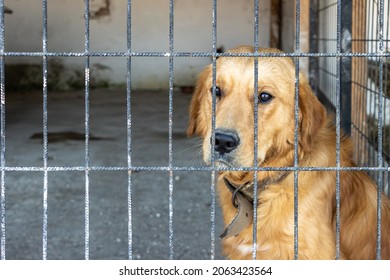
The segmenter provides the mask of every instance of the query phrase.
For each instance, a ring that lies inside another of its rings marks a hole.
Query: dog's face
[[[210,64],[201,74],[190,107],[190,122],[188,130],[189,135],[196,134],[204,138],[203,145],[203,158],[206,163],[210,165],[213,152],[218,166],[225,167],[252,167],[254,162],[254,112],[255,98],[257,98],[258,127],[257,136],[258,141],[257,160],[259,165],[276,155],[280,155],[293,148],[294,143],[295,73],[295,67],[291,59],[282,57],[259,57],[258,62],[258,95],[254,95],[254,58],[246,57],[222,57],[217,60],[216,68],[215,141],[212,146],[212,107],[213,91],[212,68]],[[300,150],[309,150],[316,132],[325,120],[325,110],[313,94],[304,76],[300,74],[299,85],[299,144]],[[240,47],[229,51],[233,53],[244,53],[253,52],[252,47]],[[274,49],[264,49],[260,52],[280,52]],[[214,151],[211,150],[214,145]]]

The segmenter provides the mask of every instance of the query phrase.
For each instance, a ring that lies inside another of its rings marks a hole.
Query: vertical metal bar
[[[0,215],[1,219],[0,224],[0,259],[5,261],[6,257],[6,249],[5,251],[6,243],[6,210],[5,203],[6,205],[5,174],[5,170],[6,162],[5,158],[6,148],[5,125],[5,85],[4,62],[4,53],[5,49],[4,34],[4,0],[0,0],[0,50],[1,54],[0,61],[0,101],[0,134],[1,132],[0,139],[1,150],[0,152],[1,174],[1,182],[0,199],[1,211]]]
[[[318,52],[318,25],[319,21],[318,12],[318,0],[311,0],[310,3],[310,53],[314,53]],[[310,58],[309,59],[309,75],[310,85],[316,94],[317,93],[318,81],[318,58],[312,57]]]
[[[341,111],[340,97],[341,93],[341,57],[337,55],[336,74],[336,97],[335,101],[336,117],[336,227],[335,231],[336,235],[335,237],[336,247],[336,253],[335,258],[337,261],[340,257],[340,144],[341,136],[340,138],[341,130],[341,123],[340,119]],[[341,1],[339,0],[337,2],[337,25],[336,50],[337,54],[341,54],[342,51],[341,46],[341,19],[342,13],[341,6]]]
[[[174,58],[173,54],[174,50],[174,0],[170,0],[169,3],[169,54],[170,52],[169,61],[169,258],[172,260],[174,257],[174,247],[173,240],[174,236],[173,225],[173,193],[174,189],[173,184],[173,125],[173,86],[174,66]]]
[[[379,59],[379,84],[378,125],[378,148],[377,152],[378,168],[383,168],[383,102],[383,81],[384,83],[383,75],[384,63],[383,56],[380,56]],[[380,260],[381,258],[381,197],[383,189],[383,172],[379,171],[378,175],[377,202],[377,234],[376,255],[376,259]],[[379,34],[379,53],[382,55],[384,54],[384,37],[383,39],[384,31],[384,0],[379,1],[379,24],[378,28]]]
[[[43,165],[44,169],[43,192],[43,247],[42,245],[43,253],[43,260],[47,260],[47,243],[48,233],[47,229],[48,219],[48,173],[47,169],[48,161],[48,116],[47,97],[48,91],[47,87],[48,69],[48,58],[46,54],[47,52],[47,0],[43,0],[42,4],[43,14],[43,37],[42,35],[43,51],[44,55],[43,56]]]
[[[216,172],[214,169],[211,173],[211,177],[210,196],[211,203],[210,206],[210,259],[213,260],[215,259],[216,245],[215,237],[216,229],[216,200],[215,183],[217,178],[216,177]],[[213,133],[214,135],[215,137],[215,133]],[[213,164],[214,166],[215,168],[215,164]]]
[[[217,0],[213,0],[212,5],[212,50],[213,54],[212,59],[212,121],[211,128],[212,126],[211,141],[211,162],[212,166],[211,179],[211,186],[210,190],[211,198],[211,206],[210,216],[211,228],[210,233],[211,233],[210,256],[211,260],[215,260],[215,227],[216,205],[216,201],[215,184],[216,180],[215,161],[215,141],[216,111],[216,66],[217,44]]]
[[[132,5],[131,7],[132,1],[128,0],[127,7],[127,52],[129,53],[127,57],[127,98],[126,102],[127,106],[127,154],[128,176],[128,195],[127,199],[128,205],[128,256],[129,260],[133,260],[133,254],[132,250],[133,246],[132,213],[132,173],[131,169],[132,165],[132,122],[131,99],[131,58],[130,53],[132,48],[131,41],[132,34],[131,33],[132,28],[131,23]]]
[[[254,174],[254,178],[253,211],[253,239],[252,258],[255,259],[257,258],[257,221],[258,187],[258,172],[256,169],[258,166],[258,58],[256,55],[254,58],[254,109],[254,164],[253,162],[255,170]],[[258,55],[259,47],[259,1],[255,0],[254,3],[254,53]]]
[[[84,33],[85,41],[85,259],[89,260],[90,251],[89,242],[90,242],[89,237],[89,212],[90,208],[89,207],[90,200],[89,191],[89,172],[89,137],[90,133],[89,128],[89,122],[90,96],[89,98],[90,92],[90,47],[89,38],[90,34],[89,27],[90,12],[89,5],[89,0],[85,0],[84,22],[85,26],[85,35]]]
[[[298,174],[299,174],[298,170],[299,166],[298,157],[298,150],[299,128],[299,56],[295,60],[295,92],[294,117],[294,259],[298,259],[299,254],[298,249],[299,249],[298,238],[298,202],[299,197]],[[295,33],[295,53],[300,53],[300,0],[296,0],[296,4]]]

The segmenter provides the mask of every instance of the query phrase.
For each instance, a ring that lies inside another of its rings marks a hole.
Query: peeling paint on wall
[[[110,0],[92,0],[90,4],[90,19],[100,19],[98,18],[109,16],[111,12],[110,9],[111,4]]]
[[[132,0],[131,50],[135,52],[160,52],[165,53],[169,51],[169,1],[155,0]],[[91,21],[90,26],[90,52],[123,52],[127,50],[127,1],[109,0],[89,0]],[[179,0],[175,3],[175,52],[210,52],[212,48],[212,6],[209,1],[187,0]],[[69,52],[83,53],[85,49],[84,1],[64,0],[50,0],[48,7],[48,49],[52,52]],[[5,3],[15,12],[5,18],[5,39],[7,52],[42,52],[42,5],[37,1],[20,1]],[[240,44],[253,44],[253,0],[242,0],[240,1],[222,1],[218,6],[218,43],[228,49]],[[164,57],[136,57],[131,60],[132,89],[168,89],[169,61]],[[126,57],[100,57],[91,57],[91,67],[97,63],[94,68],[94,83],[125,86],[127,71]],[[7,57],[7,75],[13,71],[22,71],[23,77],[14,76],[13,88],[19,88],[22,82],[24,88],[32,85],[42,88],[42,62],[36,57]],[[58,57],[65,68],[59,81],[53,75],[52,87],[66,88],[70,85],[74,87],[83,87],[84,68],[85,62],[83,57]],[[174,84],[178,86],[185,86],[194,83],[198,74],[211,60],[206,57],[190,58],[175,58]],[[270,18],[270,0],[260,0],[259,19],[260,46],[269,46]],[[111,69],[102,69],[102,65],[109,66]],[[26,73],[31,73],[31,77],[26,77]],[[19,63],[22,66],[12,66]]]

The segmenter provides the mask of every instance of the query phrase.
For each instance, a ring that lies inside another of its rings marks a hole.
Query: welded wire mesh
[[[383,189],[388,195],[388,148],[386,144],[390,132],[386,129],[386,105],[389,98],[384,90],[387,84],[385,64],[387,60],[388,51],[387,47],[389,23],[389,6],[387,1],[356,1],[345,14],[341,13],[341,1],[318,1],[316,14],[319,20],[317,24],[318,40],[318,52],[336,52],[342,55],[331,58],[320,58],[317,65],[318,82],[317,93],[325,97],[329,106],[336,114],[337,142],[338,148],[340,139],[340,121],[348,133],[350,129],[354,145],[354,157],[358,166],[365,166],[362,170],[368,171],[378,184],[378,202],[377,255],[380,259],[380,249],[381,193]],[[342,67],[346,64],[343,48],[352,55],[352,66],[347,65],[351,72],[346,74]],[[341,84],[343,78],[353,85],[347,92],[341,90]],[[352,95],[348,102],[347,107],[339,102],[345,98]],[[336,231],[339,241],[339,210]],[[352,119],[343,122],[340,117],[347,115]],[[348,19],[352,21],[352,26],[345,27],[345,23]],[[365,53],[365,57],[359,57],[357,53]],[[339,179],[336,186],[339,188]],[[336,167],[340,167],[339,161]],[[338,156],[340,151],[337,149]]]
[[[299,184],[298,177],[299,171],[336,171],[336,259],[340,258],[340,171],[367,171],[375,174],[378,184],[378,205],[380,205],[380,193],[384,187],[387,194],[389,185],[388,166],[390,150],[389,130],[390,124],[387,120],[390,115],[388,89],[388,62],[390,55],[388,51],[389,34],[389,4],[383,0],[379,1],[369,1],[369,8],[361,6],[368,17],[363,38],[352,37],[354,41],[365,46],[345,53],[343,47],[343,36],[342,1],[318,1],[318,50],[314,52],[306,53],[301,52],[300,41],[301,24],[300,1],[295,2],[295,51],[290,53],[259,53],[259,12],[262,8],[258,0],[254,0],[254,38],[255,52],[242,54],[218,53],[217,4],[217,0],[212,0],[212,52],[175,52],[174,15],[175,8],[174,0],[169,0],[169,52],[132,52],[132,0],[127,0],[127,50],[123,52],[90,52],[90,0],[84,0],[84,52],[52,52],[48,50],[47,0],[42,1],[43,48],[41,52],[6,52],[4,46],[4,0],[0,4],[0,39],[1,135],[1,194],[0,198],[1,206],[1,259],[6,259],[6,172],[42,172],[43,201],[42,258],[47,260],[48,236],[48,204],[50,200],[48,193],[48,173],[60,171],[65,172],[75,171],[83,173],[85,178],[84,213],[84,259],[90,259],[90,171],[127,171],[128,251],[128,258],[133,259],[133,171],[163,171],[169,175],[168,230],[168,259],[175,259],[175,234],[174,227],[175,219],[174,198],[175,190],[174,177],[177,171],[210,171],[210,260],[216,257],[216,201],[215,184],[218,171],[263,171],[274,170],[294,172],[294,257],[298,260],[298,213],[299,209],[298,192]],[[211,166],[176,166],[173,162],[174,69],[175,58],[186,57],[212,57],[213,95],[212,104],[212,151],[215,141],[216,83],[217,71],[216,64],[217,58],[222,56],[229,57],[254,57],[254,95],[257,96],[258,86],[258,57],[292,57],[295,62],[296,71],[295,82],[295,111],[294,165],[290,167],[274,168],[262,168],[257,166],[258,128],[257,97],[254,106],[254,167],[224,168],[216,167],[213,155]],[[42,57],[43,71],[43,85],[42,94],[43,114],[42,118],[43,136],[43,166],[8,166],[6,162],[6,142],[4,61],[5,57]],[[132,98],[131,60],[138,57],[164,57],[169,59],[169,138],[168,149],[169,153],[167,166],[135,166],[132,160]],[[90,164],[90,57],[121,57],[127,60],[126,100],[127,134],[127,166],[96,166]],[[48,60],[52,57],[84,57],[84,98],[85,146],[84,165],[74,166],[48,166],[48,109],[47,96]],[[317,59],[318,87],[317,91],[321,91],[335,109],[336,122],[336,167],[299,167],[298,155],[299,77],[300,60],[303,56]],[[352,133],[356,135],[356,144],[363,145],[364,155],[358,158],[358,167],[342,167],[340,163],[341,115],[352,114]],[[341,100],[344,93],[341,90],[343,59],[359,60],[363,63],[353,75],[352,83],[358,88],[359,100],[359,110],[368,110],[363,112],[341,112]],[[257,180],[255,180],[254,198],[253,258],[257,258]],[[371,121],[378,128],[374,131],[370,131],[362,125]],[[380,221],[378,227],[378,244],[380,244]],[[378,206],[378,222],[381,216]],[[376,256],[380,257],[380,245]],[[366,71],[366,76],[359,73]]]
[[[374,57],[368,57],[365,59],[360,59],[355,62],[356,72],[352,80],[355,91],[359,96],[359,103],[355,105],[354,120],[352,126],[355,133],[355,145],[359,147],[363,152],[357,155],[356,161],[361,165],[389,167],[390,158],[389,141],[390,108],[389,81],[389,73],[388,58]],[[389,3],[385,1],[383,3],[372,1],[366,2],[360,2],[356,9],[366,26],[360,26],[360,36],[354,40],[355,48],[363,50],[369,53],[388,53],[389,47],[389,36],[390,12]],[[385,193],[389,194],[389,178],[388,173],[369,172],[377,180],[382,180]],[[381,150],[382,157],[378,156],[379,150]],[[379,178],[383,175],[383,179]]]
[[[0,123],[1,127],[1,150],[0,154],[1,166],[1,193],[0,200],[1,210],[0,219],[1,217],[0,226],[1,234],[0,239],[1,251],[0,256],[3,261],[5,258],[5,240],[6,236],[5,229],[5,193],[5,140],[5,96],[4,61],[4,56],[0,56],[0,88],[1,92],[0,109],[1,119]],[[0,47],[1,53],[4,53],[4,17],[4,1],[0,1]]]

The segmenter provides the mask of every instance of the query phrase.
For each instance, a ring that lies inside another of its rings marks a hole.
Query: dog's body
[[[188,130],[189,135],[197,134],[204,138],[203,147],[204,161],[210,165],[213,146],[216,165],[220,167],[254,167],[254,58],[246,57],[222,57],[217,61],[216,84],[216,111],[214,145],[210,142],[212,138],[212,69],[209,65],[201,74],[190,106],[190,122]],[[259,57],[258,62],[258,135],[257,164],[262,167],[285,167],[294,165],[294,143],[295,67],[291,59],[283,57]],[[336,171],[298,171],[298,259],[335,259],[336,252]],[[294,259],[294,172],[272,171],[261,171],[257,173],[258,188],[256,254],[257,259]],[[377,187],[364,172],[354,171],[340,171],[340,257],[344,259],[375,259],[377,238]],[[299,76],[298,160],[299,167],[336,167],[336,131],[327,117],[325,109],[313,94],[304,75]],[[226,226],[234,219],[237,213],[236,205],[232,204],[232,191],[226,185],[240,186],[253,180],[254,172],[226,171],[219,173],[217,186],[224,219]],[[251,259],[253,255],[253,224],[252,222],[236,235],[224,238],[223,243],[224,252],[229,259]],[[390,259],[390,200],[382,194],[381,213],[381,259]],[[340,141],[340,166],[347,167],[355,166],[352,160],[352,146],[348,138],[342,137]],[[242,46],[229,51],[233,53],[249,53],[254,51],[251,47]],[[279,53],[274,49],[262,49],[261,52]]]

